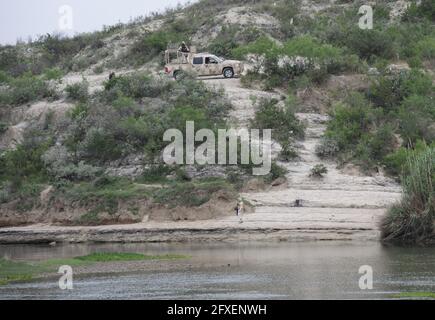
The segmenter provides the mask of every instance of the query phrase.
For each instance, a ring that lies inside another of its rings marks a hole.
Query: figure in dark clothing
[[[179,50],[182,54],[184,64],[188,62],[188,56],[190,52],[190,48],[188,47],[184,41],[183,41],[180,46]]]
[[[179,49],[180,52],[185,53],[190,53],[190,49],[189,48],[184,41],[183,41]]]
[[[112,80],[115,76],[115,72],[111,72],[109,76],[109,80]]]

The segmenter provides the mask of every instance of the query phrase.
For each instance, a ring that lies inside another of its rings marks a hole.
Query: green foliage
[[[205,85],[199,82],[187,80],[179,82],[165,81],[159,81],[154,77],[141,73],[124,76],[118,76],[105,83],[105,90],[87,104],[79,104],[69,112],[71,123],[67,130],[65,143],[69,152],[73,153],[76,162],[85,161],[99,166],[109,161],[120,159],[132,153],[145,153],[148,163],[155,163],[166,144],[162,138],[165,131],[171,128],[178,129],[185,132],[186,121],[195,121],[196,129],[207,128],[213,129],[219,125],[226,127],[224,119],[231,107],[221,92],[208,89]],[[159,97],[158,104],[141,105],[141,99]],[[92,101],[92,108],[88,106]]]
[[[46,173],[45,166],[42,159],[42,155],[47,151],[51,144],[51,139],[45,141],[40,139],[40,137],[29,138],[17,146],[15,150],[11,150],[4,153],[0,158],[0,177],[6,180],[13,181],[16,186],[19,186],[23,181],[30,180],[44,180],[46,177]]]
[[[9,126],[4,122],[0,121],[0,135],[1,135],[7,131]]]
[[[0,70],[0,85],[5,85],[9,83],[10,81],[10,76],[5,72]]]
[[[238,43],[235,38],[238,31],[238,27],[229,27],[223,26],[222,30],[216,38],[209,44],[208,48],[208,52],[212,52],[214,54],[218,56],[225,57],[230,57],[234,49],[238,47]]]
[[[33,76],[29,74],[26,74],[21,77],[9,80],[9,86],[6,90],[0,91],[0,104],[19,105],[31,102],[42,99],[57,96],[54,90],[50,88],[48,84],[43,80],[37,77]]]
[[[435,19],[435,5],[433,1],[431,0],[421,0],[418,5],[416,1],[412,1],[411,5],[410,5],[402,18],[403,21],[407,21],[414,22],[418,21],[421,19],[427,19],[430,21],[434,21]]]
[[[177,182],[163,189],[157,190],[154,194],[153,198],[156,203],[162,204],[170,208],[174,208],[178,206],[189,207],[197,207],[207,203],[215,192],[222,191],[226,191],[235,198],[235,192],[233,186],[229,184],[226,180],[219,178],[212,178],[189,182]]]
[[[144,170],[144,172],[140,178],[139,177],[138,181],[146,183],[153,183],[166,182],[167,180],[166,176],[167,176],[172,173],[173,169],[166,165],[160,164],[156,165],[153,165],[148,168]]]
[[[354,28],[349,34],[345,42],[345,45],[355,52],[361,59],[372,60],[377,57],[388,59],[392,58],[394,55],[394,45],[392,40],[390,36],[384,32],[377,30],[362,30],[358,28]]]
[[[435,36],[430,36],[432,37],[426,37],[416,43],[412,48],[412,56],[419,58],[421,60],[434,60],[435,58]]]
[[[259,130],[272,129],[272,138],[283,145],[287,145],[293,137],[300,138],[304,136],[304,127],[295,115],[293,106],[290,102],[283,108],[280,107],[277,100],[263,100],[259,102],[258,109],[255,114],[255,118],[252,120],[251,127]]]
[[[370,100],[377,106],[390,110],[397,109],[405,98],[414,95],[424,96],[434,92],[431,78],[427,75],[417,70],[414,69],[409,72],[407,71],[403,71],[397,74],[389,75],[381,77],[380,79],[372,84],[369,95]]]
[[[285,178],[288,173],[288,170],[285,168],[279,165],[275,162],[272,162],[271,169],[270,173],[267,175],[263,177],[264,181],[267,183],[271,183],[274,181],[279,178]]]
[[[404,100],[401,105],[398,112],[399,128],[399,132],[401,135],[403,140],[408,144],[415,144],[418,140],[422,139],[429,143],[435,142],[435,128],[434,124],[435,118],[435,99],[431,96],[426,96],[412,95]]]
[[[121,157],[122,153],[121,145],[117,144],[114,132],[107,130],[103,128],[90,128],[85,137],[83,144],[84,159],[94,160],[98,163],[103,163],[111,160],[115,160]]]
[[[317,153],[325,157],[336,154],[343,155],[358,162],[364,167],[368,169],[374,164],[380,161],[388,154],[393,151],[394,145],[394,132],[392,126],[384,122],[384,115],[381,109],[375,109],[370,104],[361,94],[351,94],[344,103],[337,104],[333,111],[321,146],[317,147]]]
[[[255,54],[264,58],[254,72],[258,74],[262,68],[264,73],[261,75],[267,82],[268,87],[276,87],[294,80],[306,75],[313,83],[320,84],[324,82],[330,74],[337,74],[346,71],[354,71],[360,69],[358,57],[348,54],[342,49],[329,44],[322,43],[317,39],[310,36],[300,36],[289,40],[280,46],[267,37],[263,37],[252,43],[240,47],[233,50],[233,55],[237,57],[241,58],[249,54]]]
[[[40,193],[43,189],[45,184],[48,180],[48,174],[42,156],[52,144],[52,139],[45,133],[35,129],[25,133],[22,143],[17,146],[15,150],[9,150],[0,155],[0,203],[15,201],[14,208],[19,212],[24,212],[33,209],[37,203]]]
[[[398,177],[404,176],[408,174],[407,162],[410,157],[414,157],[418,155],[426,150],[428,146],[426,142],[419,140],[413,145],[408,147],[401,147],[394,152],[388,155],[384,158],[383,162],[390,173]]]
[[[147,34],[144,38],[139,40],[131,47],[128,59],[133,61],[137,64],[142,64],[147,62],[154,57],[162,52],[166,50],[168,43],[175,41],[180,41],[176,34],[170,33],[163,31],[158,31],[151,33]]]
[[[135,99],[138,99],[146,97],[157,97],[169,91],[172,87],[172,83],[168,81],[159,81],[147,74],[143,73],[135,73],[130,75],[120,76],[116,76],[104,83],[105,91],[104,93],[107,100],[112,101],[121,95]]]
[[[313,177],[316,177],[321,178],[326,174],[328,173],[328,169],[322,164],[318,164],[313,167],[310,172],[312,172],[309,174]]]
[[[44,72],[44,76],[45,80],[59,80],[63,77],[64,73],[61,69],[54,67],[56,68],[47,68]]]
[[[407,174],[402,177],[403,196],[401,202],[392,207],[382,222],[382,236],[385,241],[393,241],[410,242],[414,243],[423,242],[433,237],[435,216],[435,148],[429,147],[424,151],[417,154],[411,154],[407,161]]]
[[[84,81],[68,85],[65,89],[65,90],[69,99],[83,103],[87,101],[89,97],[89,84],[86,80],[82,80]]]
[[[118,210],[120,202],[149,199],[151,195],[149,190],[140,185],[133,182],[129,179],[125,178],[118,178],[105,176],[101,176],[91,182],[69,183],[59,186],[56,191],[56,197],[64,200],[68,205],[78,205],[84,208],[92,208],[86,213],[90,224],[99,224],[98,214],[101,213],[115,214]],[[85,223],[83,220],[79,223]]]
[[[320,144],[316,146],[316,154],[321,158],[331,158],[335,156],[339,153],[340,149],[340,148],[337,141],[333,138],[331,138],[323,137]]]

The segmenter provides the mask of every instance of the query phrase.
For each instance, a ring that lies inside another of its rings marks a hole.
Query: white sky
[[[59,10],[62,6],[67,5],[72,9],[73,30],[65,33],[71,34],[99,30],[105,25],[111,25],[121,22],[127,22],[132,18],[139,16],[148,14],[154,11],[162,11],[169,7],[174,7],[179,3],[186,4],[189,0],[0,0],[0,44],[15,44],[18,37],[26,42],[29,36],[36,37],[36,36],[60,31],[59,24],[61,17]],[[193,0],[189,2],[194,2],[197,0]]]

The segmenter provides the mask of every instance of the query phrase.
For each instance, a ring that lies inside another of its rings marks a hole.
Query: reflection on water
[[[74,282],[74,290],[66,292],[59,290],[56,280],[37,282],[0,287],[0,299],[22,298],[37,299],[379,299],[388,298],[399,292],[421,291],[435,292],[435,248],[412,248],[384,247],[376,243],[358,244],[327,242],[329,243],[292,243],[264,244],[256,243],[207,245],[181,244],[125,244],[44,246],[0,246],[0,255],[19,260],[40,260],[52,258],[66,258],[84,255],[97,251],[116,252],[138,252],[148,254],[156,254],[177,253],[191,256],[191,264],[199,267],[165,272],[146,272],[134,274],[90,276],[77,278]],[[359,290],[359,268],[363,265],[371,265],[374,271],[374,289],[366,291]]]

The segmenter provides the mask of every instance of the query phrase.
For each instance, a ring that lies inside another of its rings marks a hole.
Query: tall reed
[[[382,222],[382,238],[386,241],[397,241],[411,243],[420,243],[435,240],[435,147],[428,147],[425,151],[418,153],[412,153],[407,160],[407,174],[402,177],[403,195],[401,201],[391,208]]]

